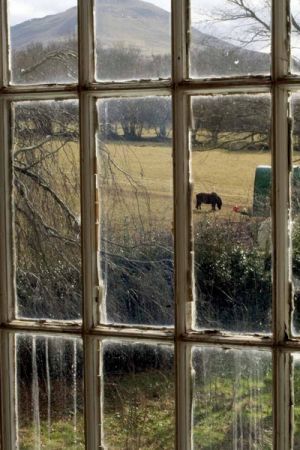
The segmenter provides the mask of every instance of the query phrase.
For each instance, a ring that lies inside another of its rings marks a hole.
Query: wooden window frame
[[[15,410],[15,388],[13,383],[15,367],[14,346],[14,334],[19,331],[37,334],[74,335],[83,337],[85,394],[85,433],[87,450],[103,448],[101,410],[101,355],[97,342],[109,337],[144,342],[160,341],[175,344],[176,386],[176,440],[173,447],[178,450],[191,450],[191,412],[192,404],[190,396],[191,364],[190,352],[193,344],[242,348],[252,347],[268,349],[273,354],[273,450],[287,450],[292,448],[292,360],[291,351],[300,351],[300,340],[291,334],[292,291],[291,286],[289,235],[290,176],[289,93],[300,88],[300,78],[289,74],[289,51],[288,42],[290,34],[289,0],[272,0],[272,71],[270,76],[253,76],[211,79],[189,79],[188,56],[190,17],[189,0],[172,0],[172,79],[163,81],[150,80],[110,83],[95,82],[94,73],[94,31],[93,0],[78,0],[79,60],[79,83],[64,85],[34,85],[18,86],[9,84],[7,0],[0,0],[0,224],[2,238],[0,244],[1,319],[0,330],[0,364],[1,442],[3,450],[16,449]],[[197,332],[191,328],[193,311],[192,282],[192,266],[190,193],[191,187],[189,127],[191,94],[270,92],[272,99],[272,147],[273,183],[272,187],[273,287],[273,336],[219,332],[215,334],[204,330]],[[96,300],[101,291],[97,285],[96,262],[95,213],[95,185],[93,177],[95,170],[95,99],[112,96],[131,96],[168,94],[172,96],[173,118],[175,281],[175,295],[176,307],[174,328],[100,325]],[[11,101],[54,99],[78,98],[80,107],[80,138],[81,172],[83,296],[82,323],[14,319],[15,295],[12,244],[13,235],[9,162],[11,145],[9,110]]]

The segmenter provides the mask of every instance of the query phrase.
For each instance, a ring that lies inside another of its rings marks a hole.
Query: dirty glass
[[[96,44],[96,79],[103,81],[118,81],[144,79],[157,79],[171,77],[171,0],[95,0]]]
[[[271,35],[270,31],[271,11],[271,2],[267,0],[250,0],[246,2],[239,0],[212,0],[208,2],[204,0],[191,0],[191,33],[190,56],[190,71],[191,77],[196,78],[266,74],[270,74],[270,66],[271,60],[270,55]]]
[[[196,310],[196,318],[194,326],[199,329],[219,329],[240,332],[271,332],[271,217],[270,212],[271,172],[270,123],[270,97],[266,95],[226,95],[224,96],[197,96],[192,99],[193,119],[191,133],[192,145],[191,160],[193,185],[192,200],[193,235],[194,241],[194,267]]]
[[[300,446],[300,353],[293,353],[293,370],[294,374],[293,379],[293,384],[294,406],[293,410],[294,416],[294,425],[293,430],[294,434],[293,439],[294,437],[294,444],[293,448],[297,450]]]
[[[239,350],[202,347],[194,347],[192,354],[192,361],[194,373],[193,388],[193,403],[192,407],[193,419],[192,429],[194,450],[209,450],[220,449],[224,450],[241,449],[272,449],[273,434],[272,429],[272,357],[271,352],[248,349]]]
[[[290,4],[291,18],[291,59],[290,63],[291,67],[291,72],[298,74],[300,73],[300,6],[298,0],[291,0]]]
[[[291,182],[291,199],[292,241],[292,265],[293,297],[294,302],[293,321],[293,330],[295,334],[299,335],[300,331],[300,200],[299,196],[300,192],[300,94],[293,94],[291,104],[293,124],[292,147],[292,161],[293,159]]]
[[[78,103],[74,99],[65,101],[39,101],[17,102],[12,104],[13,128],[13,146],[11,154],[12,161],[14,226],[15,268],[17,299],[17,316],[25,318],[71,320],[80,319],[81,313],[80,192],[79,135],[78,112]]]
[[[64,2],[44,2],[33,0],[22,1],[18,0],[9,0],[10,45],[11,81],[16,84],[74,83],[78,78],[78,49],[77,26],[77,0],[64,0]]]
[[[168,450],[174,448],[175,432],[175,417],[174,358],[173,347],[168,345],[105,341],[103,347],[103,367],[104,397],[103,411],[104,443],[106,448],[117,450],[128,450],[135,449]]]
[[[83,393],[83,362],[82,341],[78,338],[60,338],[49,336],[40,336],[20,334],[16,336],[16,406],[18,450],[47,448],[52,449],[66,448],[72,450],[80,450],[85,448],[84,442]]]
[[[169,97],[145,97],[147,98],[113,99],[99,100],[97,104],[98,113],[97,156],[98,164],[97,186],[99,197],[100,248],[98,253],[99,271],[99,278],[104,288],[105,304],[104,319],[109,323],[121,323],[145,325],[173,325],[173,237],[172,233],[173,213],[172,170],[172,129],[171,102]]]

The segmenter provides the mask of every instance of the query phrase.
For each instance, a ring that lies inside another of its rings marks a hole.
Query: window
[[[172,449],[287,449],[299,447],[299,382],[299,149],[299,4],[293,0],[228,0],[207,2],[196,0],[72,0],[53,6],[31,0],[26,13],[17,0],[1,1],[0,106],[1,327],[1,448],[7,450],[32,448]]]

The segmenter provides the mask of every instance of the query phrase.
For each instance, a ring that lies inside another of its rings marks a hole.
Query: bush
[[[233,223],[229,221],[205,220],[198,223],[195,227],[195,265],[197,326],[203,328],[219,328],[234,331],[262,332],[270,330],[271,292],[271,256],[262,251],[256,243],[256,237],[258,229],[258,222],[245,222]]]

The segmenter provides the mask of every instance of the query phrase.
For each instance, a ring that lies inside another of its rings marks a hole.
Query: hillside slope
[[[97,39],[103,47],[109,47],[119,44],[136,47],[155,53],[170,53],[170,39],[171,17],[170,13],[146,1],[136,0],[96,0],[96,25]],[[40,18],[29,20],[11,27],[11,42],[13,50],[24,48],[33,43],[39,42],[45,45],[56,40],[65,40],[75,36],[77,32],[77,8],[73,7],[61,13]],[[221,40],[194,30],[195,43],[203,46],[230,50],[233,46]]]

